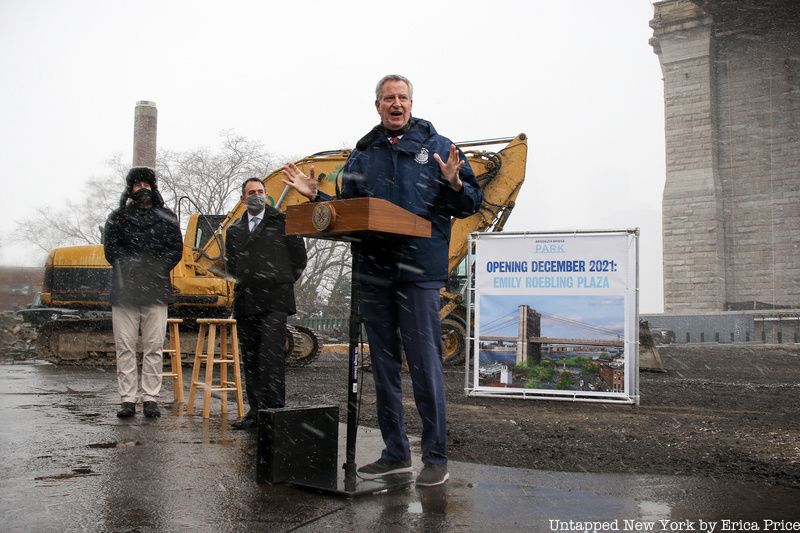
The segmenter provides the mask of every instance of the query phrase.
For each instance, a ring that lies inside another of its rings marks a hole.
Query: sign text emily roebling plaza
[[[711,532],[777,531],[800,531],[800,521],[774,520],[767,519],[751,521],[747,520],[733,520],[725,519],[710,521],[700,519],[696,520],[670,520],[666,519],[654,520],[618,519],[603,521],[580,521],[549,519],[550,532],[573,532],[590,533],[613,532],[642,531],[659,532],[688,532],[692,531]]]

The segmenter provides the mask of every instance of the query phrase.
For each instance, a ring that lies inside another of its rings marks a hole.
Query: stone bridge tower
[[[663,224],[665,312],[708,312],[743,309],[800,308],[800,2],[793,0],[665,0],[654,4],[652,45],[663,67],[666,141],[666,182],[663,199]]]
[[[519,305],[519,315],[516,358],[516,365],[539,364],[541,360],[541,343],[532,343],[529,339],[541,336],[541,314],[535,310],[526,305]]]

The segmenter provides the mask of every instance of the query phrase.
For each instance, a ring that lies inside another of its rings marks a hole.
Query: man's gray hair
[[[409,90],[409,98],[413,100],[413,86],[409,80],[405,77],[401,75],[395,74],[391,74],[383,77],[377,84],[375,93],[376,95],[376,100],[381,100],[381,91],[382,87],[386,82],[393,81],[398,81],[406,83]]]

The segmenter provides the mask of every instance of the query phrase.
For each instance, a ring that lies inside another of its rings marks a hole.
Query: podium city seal
[[[328,203],[320,203],[314,207],[311,215],[313,228],[317,231],[322,232],[328,230],[332,226],[335,221],[336,215],[333,206]]]

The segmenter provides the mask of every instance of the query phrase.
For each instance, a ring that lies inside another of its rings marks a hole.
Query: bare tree
[[[91,177],[82,188],[82,198],[77,201],[68,200],[63,208],[59,209],[48,206],[37,207],[34,216],[23,219],[18,222],[11,236],[12,240],[30,244],[46,252],[58,246],[80,244],[98,244],[101,239],[101,229],[109,213],[119,205],[120,193],[123,187],[126,168],[119,153],[107,161],[109,172],[105,177]]]
[[[238,199],[241,183],[252,177],[263,178],[275,165],[272,155],[265,151],[263,145],[259,142],[250,140],[231,131],[221,132],[222,144],[218,151],[212,153],[207,147],[185,152],[165,150],[160,151],[157,158],[157,172],[159,176],[159,187],[167,205],[177,212],[177,201],[182,195],[191,198],[199,212],[206,214],[223,214],[230,210]]]
[[[340,242],[308,238],[306,244],[308,263],[302,278],[296,283],[295,290],[299,318],[321,317],[326,311],[337,284],[341,284],[342,280],[349,279],[351,272],[351,260],[349,245]]]
[[[182,196],[189,196],[203,214],[223,214],[238,200],[240,184],[248,177],[264,177],[273,165],[273,159],[260,143],[235,134],[230,131],[221,132],[222,141],[220,149],[213,151],[205,147],[186,152],[164,150],[159,153],[157,160],[159,187],[168,207],[177,210],[177,200]],[[119,206],[119,200],[125,185],[125,176],[129,168],[122,160],[121,153],[108,160],[109,173],[104,176],[90,178],[83,187],[80,201],[67,201],[63,208],[44,206],[37,208],[34,215],[18,222],[12,234],[13,241],[31,244],[45,252],[59,246],[79,244],[96,244],[101,242],[101,229],[109,213]]]

